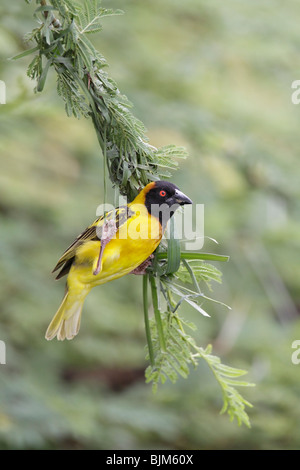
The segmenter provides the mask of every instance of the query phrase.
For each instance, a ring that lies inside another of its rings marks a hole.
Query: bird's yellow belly
[[[96,284],[115,279],[129,273],[137,267],[149,257],[157,247],[159,240],[137,240],[128,242],[124,240],[111,240],[111,241],[104,250],[102,270],[96,278],[99,277],[99,283],[97,279]],[[117,254],[118,249],[120,254],[118,258]]]
[[[90,241],[84,244],[78,251],[70,272],[68,282],[72,282],[72,278],[90,287],[96,286],[121,277],[129,273],[136,268],[148,258],[158,246],[162,236],[161,226],[155,221],[150,224],[141,223],[141,229],[131,224],[126,225],[120,229],[114,237],[108,242],[103,251],[102,260],[102,265],[99,274],[95,275],[92,273],[95,271],[100,252],[100,241]]]

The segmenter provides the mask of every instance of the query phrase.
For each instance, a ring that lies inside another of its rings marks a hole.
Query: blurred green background
[[[0,8],[0,78],[7,84],[7,105],[0,105],[0,220],[1,226],[0,249],[0,339],[6,343],[7,364],[0,367],[0,449],[300,449],[300,366],[292,363],[292,342],[300,337],[299,305],[300,191],[299,177],[300,107],[291,103],[291,83],[300,78],[300,5],[298,1],[221,0],[105,1],[104,6],[124,9],[125,15],[103,19],[103,32],[94,37],[94,43],[110,64],[109,72],[134,105],[134,114],[144,122],[151,145],[177,144],[185,146],[191,155],[171,179],[196,202],[205,204],[205,235],[218,239],[219,245],[206,241],[203,250],[230,255],[230,263],[215,265],[223,271],[223,285],[214,287],[213,297],[233,307],[229,312],[221,306],[207,305],[211,318],[204,318],[186,306],[182,315],[198,325],[197,342],[204,347],[210,342],[223,362],[250,371],[246,378],[257,385],[241,392],[255,406],[249,411],[252,428],[240,427],[221,414],[222,398],[217,384],[204,363],[174,385],[167,383],[154,395],[144,379],[146,341],[143,322],[141,280],[138,276],[129,276],[92,291],[86,301],[80,335],[72,342],[45,341],[44,333],[63,296],[64,281],[54,282],[51,270],[66,247],[95,217],[96,208],[103,200],[102,159],[91,121],[66,117],[62,100],[56,96],[54,72],[50,72],[43,94],[33,94],[34,84],[25,76],[29,57],[13,62],[6,59],[26,49],[22,37],[36,25],[32,16],[36,5],[2,0]]]

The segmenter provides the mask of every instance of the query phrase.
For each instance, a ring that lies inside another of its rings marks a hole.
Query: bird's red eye
[[[160,194],[161,197],[165,197],[166,195],[166,191],[165,190],[161,190],[159,194]]]

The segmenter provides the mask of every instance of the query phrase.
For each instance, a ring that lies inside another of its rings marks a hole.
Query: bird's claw
[[[152,260],[154,257],[154,255],[152,253],[147,259],[136,268],[130,272],[130,274],[141,275],[145,275],[146,273],[146,269],[152,264]]]

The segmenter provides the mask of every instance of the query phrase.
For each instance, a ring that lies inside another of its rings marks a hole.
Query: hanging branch
[[[105,59],[95,48],[89,38],[91,34],[101,31],[103,17],[114,15],[121,15],[122,11],[103,8],[100,0],[84,0],[80,3],[70,0],[42,0],[34,15],[40,25],[26,36],[27,41],[33,41],[35,46],[13,58],[17,59],[35,52],[34,57],[28,67],[28,76],[37,82],[35,91],[41,92],[44,88],[49,70],[54,69],[57,76],[57,91],[65,103],[67,116],[91,118],[93,123],[104,160],[103,176],[106,195],[106,167],[112,185],[131,201],[140,189],[151,181],[169,177],[178,166],[177,159],[187,157],[185,149],[174,145],[165,146],[158,149],[148,143],[144,126],[130,111],[131,105],[126,96],[121,94],[116,84],[105,71],[107,64]],[[200,283],[210,285],[211,281],[221,282],[221,272],[205,261],[227,261],[229,257],[207,253],[181,252],[172,217],[170,227],[170,238],[166,247],[162,242],[156,251],[152,266],[148,268],[148,274],[143,277],[143,294],[145,327],[150,365],[146,370],[146,382],[152,382],[154,390],[168,378],[175,383],[179,375],[187,378],[190,364],[196,366],[199,359],[205,360],[221,387],[224,404],[222,412],[227,411],[231,419],[236,418],[239,424],[243,423],[249,426],[249,419],[244,406],[252,406],[236,391],[235,386],[248,386],[252,384],[235,380],[246,372],[221,364],[219,357],[210,355],[210,346],[205,350],[197,346],[191,336],[186,333],[186,328],[195,330],[195,326],[183,320],[178,314],[181,303],[186,302],[204,316],[209,316],[203,306],[204,301],[221,303],[204,294],[200,288]],[[148,306],[148,279],[150,283],[154,316],[150,318]]]

